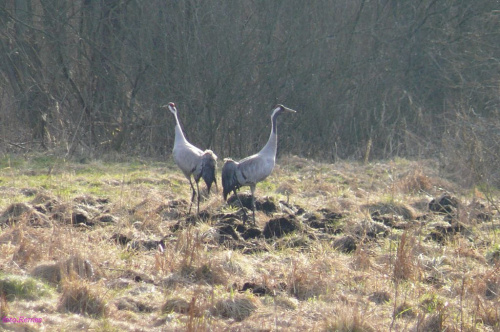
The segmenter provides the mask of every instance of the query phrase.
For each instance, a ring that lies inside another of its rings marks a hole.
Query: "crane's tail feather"
[[[230,158],[225,158],[222,170],[222,175],[223,197],[226,202],[227,197],[230,192],[240,188],[239,182],[237,180],[236,172],[238,164]]]
[[[211,186],[214,181],[217,187],[216,175],[217,161],[217,156],[210,150],[205,150],[202,156],[202,165],[201,176],[206,184],[207,186],[208,193],[210,193]]]

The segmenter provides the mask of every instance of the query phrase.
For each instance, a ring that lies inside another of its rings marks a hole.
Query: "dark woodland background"
[[[242,157],[257,151],[269,137],[271,108],[278,102],[295,109],[299,113],[279,118],[280,152],[330,162],[342,159],[366,161],[399,157],[410,158],[438,158],[441,166],[468,183],[500,184],[500,2],[495,0],[338,0],[334,1],[272,0],[207,1],[203,0],[7,0],[0,3],[0,150],[3,154],[45,151],[71,157],[99,157],[112,152],[165,159],[170,154],[174,136],[174,117],[160,106],[172,101],[178,105],[179,115],[188,139],[201,148],[212,148],[221,157]]]

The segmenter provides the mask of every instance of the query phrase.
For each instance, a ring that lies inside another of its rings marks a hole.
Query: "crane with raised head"
[[[281,114],[288,112],[297,112],[278,103],[273,110],[271,117],[272,126],[270,136],[266,144],[258,153],[243,159],[237,162],[229,158],[224,159],[224,164],[222,170],[223,197],[226,202],[228,194],[232,191],[239,201],[243,208],[243,205],[237,194],[237,190],[243,186],[249,186],[251,191],[252,202],[253,222],[255,226],[255,194],[256,184],[267,178],[271,173],[274,168],[277,149],[277,117]],[[246,213],[244,221],[246,221]]]
[[[217,189],[217,183],[215,175],[217,164],[217,157],[212,150],[207,150],[203,151],[188,142],[184,135],[178,118],[176,105],[172,102],[162,107],[168,108],[175,118],[176,123],[175,130],[175,137],[173,151],[173,158],[175,162],[189,181],[192,191],[191,203],[190,205],[188,214],[191,213],[191,209],[194,201],[195,196],[197,196],[197,214],[199,214],[200,195],[199,186],[199,181],[202,177],[207,186],[208,193],[209,193],[213,182],[215,184]],[[196,190],[195,190],[191,177],[193,177],[196,184]]]

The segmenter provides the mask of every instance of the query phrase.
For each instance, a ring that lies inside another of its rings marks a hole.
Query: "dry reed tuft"
[[[373,332],[377,330],[370,324],[370,320],[366,317],[364,313],[360,312],[357,306],[353,307],[347,306],[342,308],[339,312],[334,313],[331,317],[325,319],[323,331],[330,332]]]
[[[419,167],[412,170],[400,178],[396,183],[396,188],[405,193],[412,193],[427,192],[431,190],[434,186],[433,179],[425,174],[422,168]]]
[[[395,262],[394,263],[393,278],[396,283],[407,280],[417,280],[420,275],[420,268],[414,256],[415,240],[414,236],[404,232],[401,236],[401,238],[397,249]]]
[[[94,284],[92,285],[88,282],[75,277],[71,277],[63,283],[63,293],[61,296],[59,303],[59,311],[64,312],[68,311],[74,313],[81,314],[97,318],[106,316],[109,309],[102,293],[99,292],[99,288]]]
[[[321,296],[330,296],[329,292],[335,288],[335,282],[331,274],[334,268],[333,269],[334,260],[326,256],[320,256],[316,259],[307,259],[303,257],[298,257],[292,260],[292,264],[291,268],[288,272],[288,277],[286,281],[289,293],[299,300],[307,300],[313,298],[317,298]],[[337,271],[345,266],[340,265],[340,261],[338,261]]]

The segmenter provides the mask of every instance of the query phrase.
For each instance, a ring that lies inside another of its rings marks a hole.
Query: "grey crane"
[[[223,197],[226,202],[227,196],[232,190],[242,206],[243,206],[236,192],[241,186],[250,186],[252,199],[253,222],[255,225],[255,194],[256,184],[267,178],[271,173],[274,168],[277,148],[277,117],[284,112],[297,112],[278,103],[273,110],[271,117],[272,126],[270,136],[267,143],[258,153],[243,159],[237,162],[229,158],[224,159],[224,164],[222,170]],[[246,221],[246,213],[244,221]]]
[[[176,121],[175,132],[175,138],[173,150],[173,157],[175,162],[189,181],[192,191],[191,203],[188,214],[190,214],[194,199],[197,194],[197,213],[199,214],[200,195],[199,188],[199,181],[202,177],[207,186],[208,194],[214,182],[217,190],[217,183],[215,175],[217,164],[217,157],[212,150],[207,150],[203,151],[188,142],[184,135],[178,118],[176,105],[172,101],[162,107],[168,108],[174,116]],[[196,187],[196,191],[190,176],[193,176]]]

